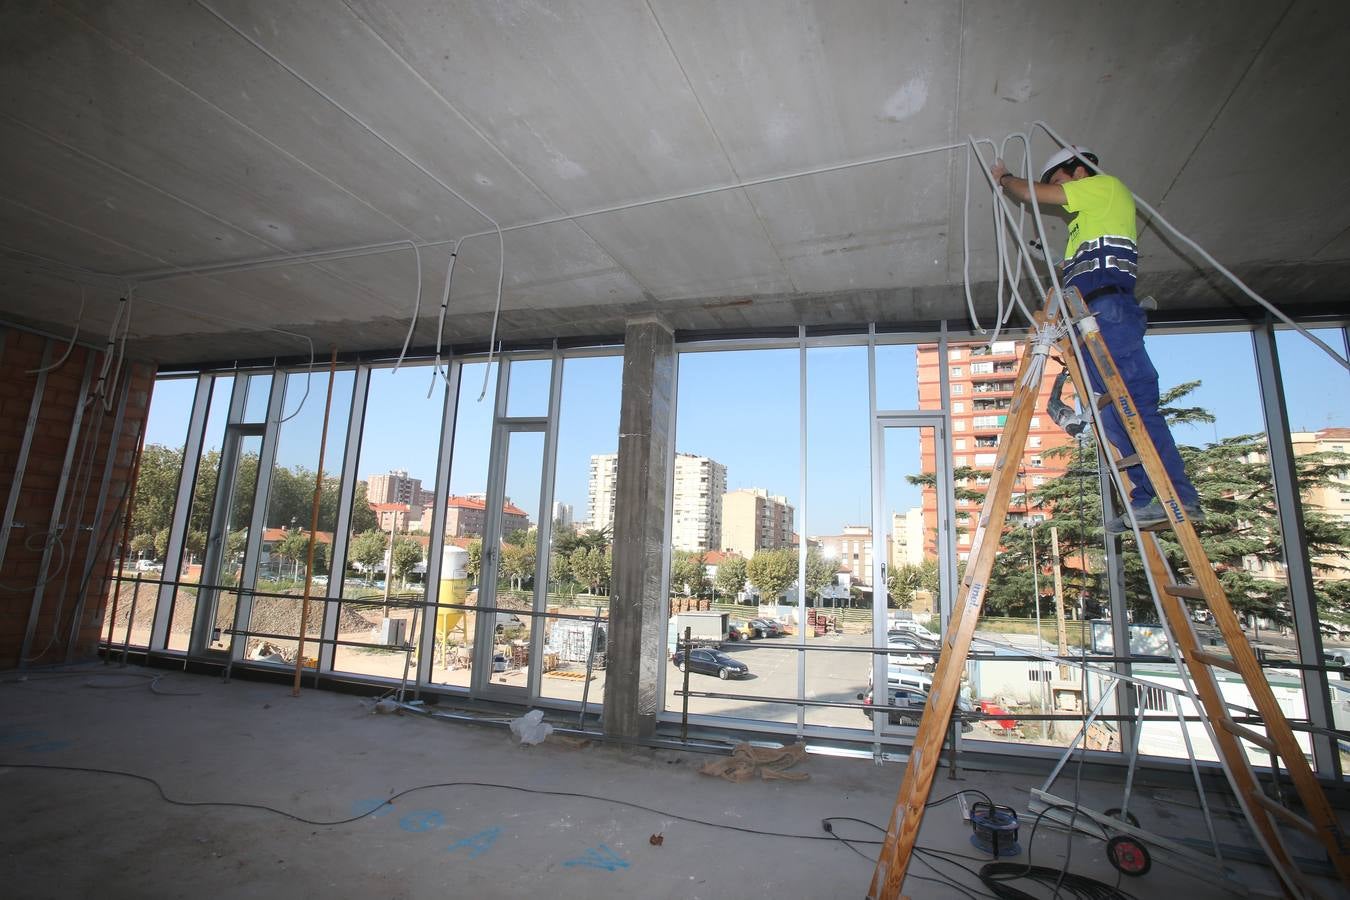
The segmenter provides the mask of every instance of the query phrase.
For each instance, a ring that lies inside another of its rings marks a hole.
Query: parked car
[[[1323,660],[1329,671],[1339,670],[1341,680],[1350,680],[1350,658],[1350,648],[1331,648],[1323,650]]]
[[[763,618],[751,619],[747,624],[753,637],[759,638],[770,637],[778,637],[782,636],[782,631],[781,627],[775,620]]]
[[[899,631],[908,632],[922,639],[936,643],[940,641],[940,636],[934,633],[921,624],[910,620],[893,620],[888,627],[888,632],[893,633]]]
[[[888,643],[903,643],[918,649],[939,650],[941,645],[941,640],[931,640],[911,631],[905,630],[890,630],[887,635]]]
[[[744,623],[736,622],[728,623],[727,640],[732,641],[748,640],[750,636]]]
[[[890,665],[914,666],[930,669],[936,666],[937,655],[933,652],[939,648],[928,646],[924,643],[912,637],[905,636],[897,638],[888,639],[888,659]]]
[[[695,648],[688,653],[688,671],[698,673],[715,675],[724,680],[734,677],[747,677],[750,673],[746,664],[712,648]],[[687,671],[684,651],[677,651],[672,661],[682,671]]]
[[[911,727],[917,727],[923,714],[928,698],[928,692],[913,687],[902,686],[888,688],[889,706],[899,708],[888,711],[888,720],[890,724]],[[958,711],[972,713],[976,711],[975,707],[965,696],[957,694]],[[873,701],[871,688],[866,692],[856,696],[870,707]],[[973,725],[967,721],[961,721],[962,733],[973,731]],[[873,711],[869,708],[863,711],[869,720],[873,720]]]

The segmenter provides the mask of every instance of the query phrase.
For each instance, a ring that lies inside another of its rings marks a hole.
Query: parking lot
[[[871,655],[861,652],[837,652],[827,648],[868,646],[869,636],[835,634],[808,638],[805,652],[800,650],[797,635],[723,644],[722,651],[747,665],[751,674],[745,678],[722,680],[715,675],[689,672],[689,691],[734,695],[729,698],[689,697],[690,714],[723,715],[779,722],[796,722],[797,706],[756,699],[739,700],[734,697],[794,698],[798,696],[798,659],[805,660],[805,698],[812,700],[858,703],[856,695],[867,690]],[[870,728],[869,720],[856,708],[809,707],[806,713],[807,724]],[[674,692],[683,688],[683,674],[668,658],[665,664],[665,694],[667,711],[680,712],[684,700]]]

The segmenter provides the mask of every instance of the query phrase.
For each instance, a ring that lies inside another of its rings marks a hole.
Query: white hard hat
[[[1098,156],[1088,148],[1076,145],[1061,148],[1049,157],[1044,164],[1040,178],[1041,183],[1049,183],[1049,179],[1055,171],[1076,158],[1080,157],[1089,161],[1094,165],[1098,164]],[[1080,159],[1078,164],[1082,164]]]

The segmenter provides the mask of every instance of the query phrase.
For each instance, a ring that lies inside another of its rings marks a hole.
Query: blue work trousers
[[[1184,468],[1183,462],[1163,415],[1159,411],[1159,381],[1157,372],[1148,355],[1143,340],[1147,323],[1146,316],[1132,293],[1118,293],[1097,298],[1089,303],[1100,332],[1145,427],[1151,438],[1179,500],[1185,507],[1198,508],[1198,495]],[[1102,410],[1104,431],[1123,457],[1133,454],[1134,450],[1116,407],[1112,404]],[[1143,507],[1156,497],[1156,492],[1142,466],[1138,465],[1125,469],[1132,486],[1130,502],[1134,508]],[[1090,355],[1085,353],[1089,378],[1095,391],[1099,394],[1105,392],[1105,385]]]

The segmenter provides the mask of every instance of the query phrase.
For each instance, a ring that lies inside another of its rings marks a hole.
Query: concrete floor
[[[798,768],[810,781],[731,783],[698,774],[709,754],[630,748],[551,737],[540,746],[522,747],[505,728],[454,724],[414,715],[377,715],[369,699],[308,689],[294,699],[287,686],[98,665],[64,673],[5,674],[0,693],[0,894],[16,897],[473,897],[812,898],[865,896],[873,866],[838,841],[750,834],[677,819],[677,815],[730,826],[820,837],[822,816],[853,816],[885,825],[903,769],[863,760],[810,755]],[[1136,895],[1180,896],[1195,900],[1232,896],[1208,866],[1168,866],[1158,853],[1151,873],[1121,885]],[[264,804],[321,822],[344,819],[379,806],[373,814],[346,824],[314,825],[257,809],[168,805],[147,782],[115,776],[18,768],[18,764],[108,768],[153,777],[174,800]],[[1143,790],[1138,816],[1167,834],[1201,834],[1202,826],[1185,794]],[[979,788],[1024,811],[1034,778],[971,771],[954,783],[943,772],[934,786],[934,798],[960,788]],[[920,845],[976,855],[956,803],[947,803],[926,815]],[[1071,870],[1116,883],[1101,839],[1074,838]],[[1059,865],[1068,842],[1067,834],[1042,825],[1033,847],[1036,864]],[[431,787],[379,804],[414,785],[469,780],[546,791],[584,793],[601,799],[539,794],[484,786]],[[910,877],[905,892],[912,897],[965,897],[954,888]],[[1252,866],[1235,867],[1254,891],[1274,887],[1268,872]],[[1118,786],[1083,782],[1084,795],[1107,807]],[[839,823],[839,833],[875,840],[872,830]],[[975,878],[946,866],[974,890]],[[1024,817],[1022,844],[1030,838],[1030,815]],[[652,807],[647,812],[611,800]],[[917,863],[911,873],[933,875]]]

